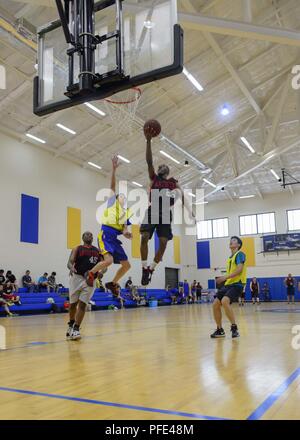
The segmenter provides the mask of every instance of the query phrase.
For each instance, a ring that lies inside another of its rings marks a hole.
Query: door
[[[165,268],[165,288],[168,284],[171,288],[178,288],[178,284],[179,276],[178,271],[179,273],[179,269],[171,268]]]

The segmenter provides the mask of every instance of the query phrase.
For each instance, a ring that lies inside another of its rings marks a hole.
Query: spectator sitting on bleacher
[[[187,304],[188,300],[188,293],[186,294],[184,290],[184,287],[182,286],[179,287],[178,298],[177,303],[184,304],[184,303]]]
[[[4,271],[2,268],[0,271],[0,286],[3,286],[5,284],[5,280]]]
[[[3,287],[3,291],[2,296],[9,306],[10,305],[21,305],[20,297],[16,295],[13,295],[13,287],[12,283],[8,281]]]
[[[38,281],[38,288],[40,293],[43,289],[47,289],[48,294],[50,289],[49,290],[48,279],[48,273],[44,273],[44,275],[39,278]]]
[[[18,290],[18,286],[16,282],[16,278],[14,274],[9,270],[8,270],[6,274],[6,279],[5,283],[9,282],[12,283],[13,287],[13,289],[16,293]]]
[[[56,283],[56,272],[52,272],[50,276],[48,278],[48,283],[49,291],[57,292],[59,287]]]
[[[30,275],[30,271],[28,270],[27,269],[24,276],[23,274],[22,280],[22,284],[25,289],[26,287],[28,291],[31,292],[36,291],[37,289],[36,283],[33,282],[31,277]]]
[[[174,288],[170,290],[171,304],[172,305],[177,304],[178,296],[178,289],[176,288]],[[167,288],[169,287],[168,285]]]
[[[3,294],[3,290],[0,290],[0,307],[3,307],[6,313],[6,316],[9,317],[18,316],[10,312],[8,304],[6,300],[4,299]]]
[[[121,289],[120,285],[118,285],[117,292],[117,296],[114,295],[113,297],[114,299],[119,301],[120,305],[120,308],[123,309],[124,307],[124,300],[121,295]]]
[[[131,290],[133,285],[132,279],[133,278],[129,277],[125,285],[125,289],[127,289]]]
[[[100,272],[99,271],[96,279],[96,289],[98,289],[100,291],[105,292],[105,289],[102,282],[103,274]]]

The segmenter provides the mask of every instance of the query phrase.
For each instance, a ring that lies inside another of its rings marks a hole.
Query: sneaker
[[[105,287],[109,290],[111,291],[114,296],[118,296],[119,294],[119,285],[117,283],[111,282],[109,282],[105,284]]]
[[[68,341],[71,337],[73,330],[73,328],[74,324],[71,324],[69,321],[68,326],[68,328],[66,334],[66,338]]]
[[[225,337],[225,332],[223,328],[217,328],[217,330],[209,336],[212,338],[221,338]]]
[[[141,285],[145,286],[149,284],[149,268],[147,268],[143,267],[142,272],[142,274]]]
[[[81,336],[79,327],[74,326],[72,329],[72,331],[70,337],[71,340],[77,340],[81,339]]]
[[[91,271],[89,271],[85,273],[84,277],[88,286],[93,287],[94,283],[95,276],[94,275]]]
[[[237,325],[233,324],[234,325],[231,325],[232,338],[236,338],[240,336],[239,334]]]
[[[148,271],[149,274],[148,281],[150,284],[151,282],[154,271],[154,269],[151,269],[149,266]]]

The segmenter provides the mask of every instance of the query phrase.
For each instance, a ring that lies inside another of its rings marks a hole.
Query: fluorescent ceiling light
[[[89,165],[98,169],[102,169],[102,167],[92,162],[88,162]]]
[[[253,198],[256,196],[254,195],[247,195],[245,196],[240,196],[239,199],[244,199]]]
[[[208,204],[208,201],[203,201],[199,202],[196,202],[195,205],[199,205]]]
[[[188,71],[184,66],[183,71],[184,74],[188,79],[195,87],[197,89],[200,91],[202,91],[204,90],[200,83],[196,80],[194,76],[188,72]]]
[[[196,197],[197,196],[190,192],[187,194],[192,197]]]
[[[130,163],[130,160],[129,160],[124,157],[120,155],[117,155],[118,158],[123,161],[127,163]]]
[[[180,162],[167,153],[162,150],[160,150],[160,152],[161,154],[175,162],[175,163],[180,164]]]
[[[69,133],[75,135],[76,133],[75,131],[59,123],[57,123],[56,126]]]
[[[229,108],[227,107],[229,106],[224,105],[221,110],[221,114],[224,116],[227,116],[230,112]]]
[[[210,185],[211,186],[215,188],[217,187],[217,186],[205,178],[203,178],[203,181]]]
[[[255,153],[255,150],[254,149],[250,144],[245,137],[242,137],[240,138],[241,140],[244,144],[250,151],[251,153]]]
[[[132,185],[133,184],[139,187],[143,187],[144,186],[139,183],[134,181],[132,181]]]
[[[105,113],[101,110],[95,106],[88,102],[87,102],[83,104],[85,104],[85,105],[94,111],[102,116],[106,116],[106,113]]]
[[[150,20],[146,20],[145,22],[144,20],[144,25],[147,29],[151,29],[155,27],[155,23]]]
[[[276,172],[272,169],[270,171],[273,175],[279,182],[280,178]]]
[[[27,133],[26,132],[26,136],[34,140],[43,144],[47,143],[46,142],[46,141],[31,134]]]

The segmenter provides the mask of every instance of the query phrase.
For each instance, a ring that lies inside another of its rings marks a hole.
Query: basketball
[[[146,121],[144,125],[144,133],[147,138],[150,135],[153,139],[153,137],[157,137],[161,132],[161,126],[159,122],[156,120],[153,119]]]

